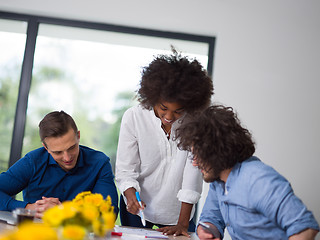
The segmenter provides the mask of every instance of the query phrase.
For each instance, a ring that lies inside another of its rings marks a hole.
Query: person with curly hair
[[[208,225],[212,231],[211,233],[200,225],[196,226],[199,239],[222,239],[226,226],[232,239],[254,240],[259,239],[314,239],[319,230],[319,226],[313,215],[294,193],[288,181],[271,167],[265,164],[258,158],[254,156],[255,148],[251,133],[246,128],[242,127],[239,118],[232,108],[219,105],[214,105],[207,109],[198,116],[180,127],[177,131],[176,136],[179,140],[178,148],[191,150],[194,156],[193,164],[201,170],[204,180],[210,183],[209,191],[199,221]]]
[[[144,227],[138,215],[139,209],[143,209],[146,221],[146,227],[151,228],[156,224],[164,234],[184,235],[188,236],[188,230],[194,232],[195,225],[192,219],[195,210],[194,206],[200,198],[203,183],[200,171],[192,165],[188,151],[180,151],[177,147],[177,142],[174,137],[175,131],[189,115],[195,115],[210,105],[213,89],[212,81],[202,66],[197,60],[184,57],[174,50],[172,55],[159,55],[143,70],[137,97],[140,104],[127,110],[123,116],[120,130],[116,163],[116,183],[122,195],[120,199],[120,218],[123,226]],[[140,192],[143,207],[139,206],[135,193]]]

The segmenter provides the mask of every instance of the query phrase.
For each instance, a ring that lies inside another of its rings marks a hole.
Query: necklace
[[[171,131],[171,127],[170,130],[168,131],[167,132],[163,124],[161,126],[165,133],[167,138],[169,139]]]

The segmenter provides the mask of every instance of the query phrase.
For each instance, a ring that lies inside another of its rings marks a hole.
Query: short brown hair
[[[78,129],[75,122],[72,117],[63,111],[54,111],[49,113],[40,121],[39,126],[39,133],[41,141],[44,142],[45,137],[58,137],[63,135],[67,133],[71,127],[73,129],[76,134],[78,131]]]

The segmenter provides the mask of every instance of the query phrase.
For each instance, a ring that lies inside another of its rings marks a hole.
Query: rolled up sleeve
[[[180,191],[178,192],[177,197],[179,201],[188,203],[193,204],[197,203],[201,197],[203,181],[201,172],[198,168],[192,165],[192,158],[193,158],[191,153],[188,153],[188,157],[186,160],[185,167],[183,175],[182,187]]]

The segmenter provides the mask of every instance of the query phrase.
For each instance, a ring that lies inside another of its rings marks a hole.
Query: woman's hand
[[[168,226],[157,229],[157,231],[163,232],[164,235],[172,235],[176,236],[183,235],[189,237],[191,236],[188,233],[188,226],[185,226],[178,224],[173,226]]]
[[[183,235],[189,237],[190,237],[189,233],[188,232],[189,224],[189,220],[191,212],[193,205],[188,203],[182,202],[181,204],[181,208],[178,222],[176,225],[172,226],[168,226],[161,228],[158,229],[158,231],[160,231],[164,233],[166,235],[172,235],[176,236]]]
[[[127,201],[127,211],[131,213],[132,214],[137,215],[139,212],[140,207],[142,210],[143,209],[146,207],[145,203],[142,201],[141,200],[142,206],[142,207],[141,208],[139,202],[137,201],[136,194],[135,195],[136,189],[132,187],[130,188],[129,188],[125,191],[124,192],[124,196],[126,197]]]

